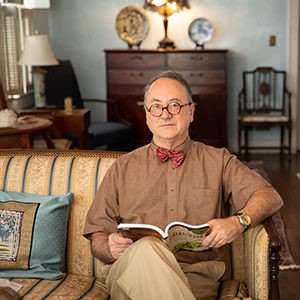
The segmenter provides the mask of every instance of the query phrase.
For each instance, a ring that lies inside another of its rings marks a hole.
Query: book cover
[[[118,228],[124,237],[130,238],[135,241],[145,236],[155,236],[164,240],[167,244],[170,250],[174,253],[180,250],[184,250],[201,251],[209,249],[203,246],[203,239],[209,234],[210,230],[209,224],[195,225],[188,224],[183,222],[175,221],[176,222],[169,223],[164,230],[154,225],[148,224],[143,224],[123,223],[119,224],[117,228]]]

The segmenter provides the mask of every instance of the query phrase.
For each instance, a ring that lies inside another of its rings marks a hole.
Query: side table
[[[42,118],[36,118],[35,122],[30,123],[26,124],[20,124],[14,128],[0,128],[0,148],[2,149],[16,147],[20,147],[24,149],[28,149],[32,148],[33,135],[38,134],[42,135],[46,143],[48,148],[55,149],[55,146],[52,141],[49,135],[48,131],[53,124],[50,120]]]
[[[34,109],[26,109],[18,110],[17,112],[19,116],[28,115],[34,115],[40,117],[47,118],[51,118],[55,127],[56,127],[63,136],[72,135],[78,136],[80,149],[88,149],[89,145],[89,134],[88,129],[91,121],[90,118],[90,109],[73,109],[72,113],[69,114],[65,113],[64,109],[49,108],[41,109]]]

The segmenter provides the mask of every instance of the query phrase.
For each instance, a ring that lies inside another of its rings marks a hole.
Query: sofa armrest
[[[279,265],[278,267],[280,245],[278,236],[275,227],[271,218],[268,218],[264,223],[251,229],[244,234],[244,244],[245,258],[244,263],[245,271],[244,278],[248,288],[250,296],[254,299],[270,299],[275,300],[280,299],[279,290],[278,277]]]

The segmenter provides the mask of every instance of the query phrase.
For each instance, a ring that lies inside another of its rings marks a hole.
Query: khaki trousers
[[[204,262],[193,264],[179,264],[172,253],[162,241],[154,237],[144,237],[131,245],[112,266],[108,275],[107,282],[108,289],[112,299],[117,300],[129,299],[136,300],[155,300],[160,299],[169,300],[216,299],[219,285],[218,281],[225,271],[225,266],[223,262],[215,261]]]

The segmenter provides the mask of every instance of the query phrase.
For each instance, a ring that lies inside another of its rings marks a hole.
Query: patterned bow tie
[[[162,163],[168,160],[170,158],[173,164],[176,168],[181,165],[184,160],[185,156],[184,152],[181,150],[171,151],[173,152],[158,147],[157,150],[157,156],[158,160]]]

